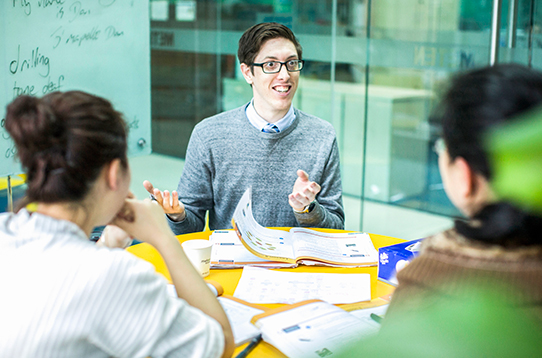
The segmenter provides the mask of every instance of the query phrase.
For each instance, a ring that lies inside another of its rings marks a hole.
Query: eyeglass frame
[[[433,150],[437,155],[438,156],[442,155],[447,149],[446,143],[442,137],[439,137],[435,142],[433,146]]]
[[[254,63],[250,66],[257,66],[262,68],[263,73],[268,74],[272,74],[279,73],[282,69],[282,65],[286,66],[287,71],[290,72],[297,72],[301,71],[304,67],[304,60],[294,59],[292,59],[284,62],[276,61],[269,61],[261,63]],[[279,63],[280,65],[279,69],[277,71],[273,72],[266,72],[266,71],[263,66],[268,63]],[[291,61],[297,61],[300,65],[301,63],[301,68],[296,70],[289,70],[287,65],[286,64]]]

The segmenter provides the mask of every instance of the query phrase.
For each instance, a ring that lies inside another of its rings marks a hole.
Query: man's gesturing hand
[[[147,179],[142,183],[145,188],[154,198],[163,209],[163,210],[172,220],[176,221],[180,221],[184,220],[185,216],[185,208],[183,204],[179,200],[177,191],[172,191],[171,196],[169,191],[165,190],[162,192],[158,189],[153,187],[153,186]]]
[[[318,183],[309,181],[309,177],[307,173],[302,170],[298,170],[297,173],[298,177],[294,185],[292,193],[289,196],[289,203],[295,211],[303,211],[305,207],[315,200],[316,195],[320,192],[321,188]]]

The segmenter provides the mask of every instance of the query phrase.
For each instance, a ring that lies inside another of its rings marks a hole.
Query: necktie
[[[263,132],[268,133],[279,133],[280,131],[280,130],[275,124],[269,123],[262,129]]]

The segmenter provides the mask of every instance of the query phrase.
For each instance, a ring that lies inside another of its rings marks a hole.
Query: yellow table
[[[326,267],[300,266],[293,269],[279,269],[283,271],[308,272],[331,273],[369,273],[371,277],[371,298],[373,299],[391,294],[395,290],[393,286],[387,284],[377,280],[377,267],[348,268]],[[164,262],[158,252],[151,245],[143,243],[129,247],[127,251],[153,264],[158,272],[162,274],[171,282],[170,275]],[[224,269],[220,270],[211,270],[210,274],[206,279],[217,281],[223,286],[225,295],[233,295],[242,273],[242,269]],[[282,353],[269,344],[262,342],[253,350],[250,356],[261,358],[270,358],[285,357]],[[391,245],[405,241],[405,240],[374,234],[369,234],[374,245],[377,249],[381,247]],[[188,240],[197,239],[208,239],[212,231],[205,231],[191,234],[179,235],[178,238],[181,243]],[[273,308],[282,306],[282,304],[267,304],[262,306]],[[329,232],[341,232],[337,230],[321,229],[314,230]],[[234,356],[243,349],[245,345],[236,348]]]

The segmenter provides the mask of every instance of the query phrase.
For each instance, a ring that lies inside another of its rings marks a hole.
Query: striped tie
[[[279,133],[280,131],[280,129],[274,124],[268,123],[262,130],[262,132],[269,133]]]

